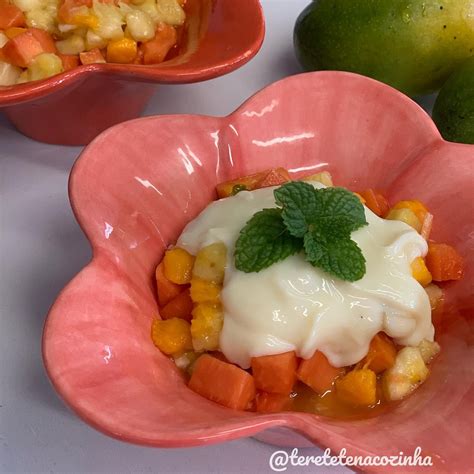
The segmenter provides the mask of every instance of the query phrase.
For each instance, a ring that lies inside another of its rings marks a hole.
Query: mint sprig
[[[250,219],[240,233],[235,250],[235,265],[237,269],[247,273],[259,271],[300,251],[304,251],[306,260],[330,274],[347,281],[356,281],[363,277],[366,271],[365,259],[357,243],[351,240],[351,233],[367,223],[363,206],[358,198],[348,190],[336,187],[317,189],[305,182],[289,182],[274,191],[275,200],[278,208],[259,211]]]

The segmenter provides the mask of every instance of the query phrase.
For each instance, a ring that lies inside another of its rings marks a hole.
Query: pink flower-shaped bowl
[[[94,64],[80,67],[45,80],[0,88],[0,107],[20,132],[34,139],[49,143],[68,145],[82,145],[88,143],[101,132],[113,125],[139,116],[151,97],[157,84],[163,83],[174,84],[204,81],[231,72],[249,61],[259,50],[263,41],[265,27],[262,9],[258,0],[187,0],[185,6],[186,20],[180,35],[181,39],[171,59],[157,65],[146,66],[129,64]]]
[[[344,447],[349,454],[410,454],[419,446],[433,461],[432,472],[466,473],[474,465],[472,448],[474,419],[473,354],[473,316],[474,240],[473,215],[474,146],[445,143],[427,114],[406,96],[374,80],[344,72],[318,72],[289,77],[264,89],[226,118],[181,115],[143,118],[115,126],[96,138],[83,152],[70,175],[70,199],[77,218],[92,245],[94,258],[59,295],[46,320],[43,343],[44,361],[51,381],[64,400],[81,418],[104,433],[128,442],[161,447],[193,446],[252,436],[271,443],[288,446],[321,445],[337,451]],[[445,312],[436,334],[443,349],[427,382],[413,395],[390,412],[372,419],[343,421],[299,413],[259,414],[229,410],[205,399],[189,390],[173,363],[153,346],[150,337],[151,320],[158,314],[153,275],[167,245],[173,243],[185,225],[215,198],[214,186],[219,182],[275,166],[287,167],[295,177],[328,168],[338,184],[357,190],[372,186],[386,191],[392,202],[404,198],[421,198],[435,214],[433,238],[456,246],[467,262],[465,279],[446,285]]]

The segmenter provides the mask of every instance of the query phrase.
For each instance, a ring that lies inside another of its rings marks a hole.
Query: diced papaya
[[[4,30],[8,28],[15,27],[20,27],[25,26],[26,22],[25,16],[21,10],[16,6],[7,2],[3,2],[5,3],[0,3],[0,30]]]
[[[417,200],[404,200],[400,201],[393,206],[393,209],[409,209],[414,212],[420,221],[423,222],[428,211],[426,207],[421,201]]]
[[[37,28],[29,28],[28,30],[33,36],[40,44],[42,48],[44,53],[56,53],[57,49],[53,37],[49,33],[41,29]]]
[[[166,251],[163,261],[164,267],[164,272],[167,279],[176,284],[185,284],[190,282],[194,263],[194,256],[190,254],[184,249],[177,247]]]
[[[250,191],[264,187],[272,186],[284,183],[290,180],[288,172],[283,168],[276,168],[253,174],[236,179],[227,181],[219,184],[215,187],[219,198],[223,198],[231,196],[242,190],[246,190]]]
[[[195,303],[202,303],[207,302],[214,303],[218,303],[220,299],[221,286],[216,283],[198,278],[193,277],[191,281],[190,293],[192,301]]]
[[[68,71],[74,69],[74,68],[79,66],[80,62],[79,61],[79,56],[77,55],[68,55],[58,54],[62,62],[63,67],[64,71]]]
[[[310,359],[301,361],[297,370],[297,378],[310,387],[317,393],[322,394],[328,390],[330,390],[335,380],[345,372],[344,368],[337,368],[332,366],[324,354],[320,351],[316,351]]]
[[[355,406],[369,406],[376,403],[376,376],[375,372],[369,369],[356,369],[351,371],[336,381],[336,393],[338,398],[345,403]]]
[[[177,43],[177,33],[175,28],[164,23],[160,23],[158,27],[154,38],[139,45],[143,55],[143,62],[145,65],[158,64],[164,61],[169,51]]]
[[[283,411],[288,410],[291,400],[288,394],[271,393],[263,392],[258,392],[256,396],[256,411],[260,413],[274,413]]]
[[[432,280],[432,276],[427,267],[425,261],[422,257],[418,257],[413,260],[411,264],[411,268],[412,276],[424,287],[428,286]]]
[[[177,296],[171,300],[164,306],[160,310],[160,314],[163,319],[179,318],[191,321],[192,316],[193,302],[191,299],[189,289],[186,289]]]
[[[84,65],[91,64],[95,64],[106,63],[105,59],[101,52],[98,48],[95,48],[89,51],[82,52],[79,54],[80,62]]]
[[[152,324],[152,328],[151,333],[154,344],[164,353],[168,355],[180,354],[180,353],[192,350],[192,342],[189,322],[178,318],[172,318],[174,319],[163,320],[155,319]]]
[[[290,393],[296,380],[297,358],[294,351],[284,353],[251,358],[252,375],[254,376],[256,387],[260,390],[271,393],[288,394]]]
[[[395,362],[397,351],[393,341],[383,333],[378,333],[372,338],[367,355],[363,360],[363,365],[367,364],[367,368],[373,371],[377,374],[382,372],[392,367]]]
[[[275,186],[280,185],[288,182],[291,180],[290,176],[287,170],[283,168],[277,168],[269,171],[269,172],[264,178],[258,185],[259,189],[260,188]]]
[[[425,258],[426,265],[431,274],[434,281],[440,281],[457,280],[461,279],[464,273],[464,258],[451,246],[446,244],[440,243],[429,242],[428,246],[429,248],[428,253]]]
[[[172,282],[167,279],[164,273],[164,266],[162,261],[157,267],[155,272],[155,276],[157,285],[157,289],[159,306],[163,307],[170,301],[180,294],[183,290],[183,287]]]
[[[365,205],[373,212],[380,217],[385,217],[389,211],[390,207],[387,199],[380,193],[370,188],[360,192],[359,192],[359,193],[365,201]]]
[[[232,409],[245,410],[255,398],[255,385],[253,377],[244,370],[235,365],[224,362],[204,353],[196,362],[188,385],[190,389],[210,400]]]
[[[10,63],[17,66],[24,68],[28,67],[32,62],[36,56],[45,52],[43,47],[39,40],[34,36],[30,30],[29,30],[16,36],[8,41],[3,48],[3,52]]]

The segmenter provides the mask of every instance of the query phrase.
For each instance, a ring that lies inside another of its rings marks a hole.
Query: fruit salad
[[[186,226],[175,245],[169,247],[156,269],[156,278],[159,313],[152,323],[151,336],[156,347],[174,360],[191,390],[212,401],[232,409],[270,413],[289,410],[302,411],[342,418],[366,417],[377,414],[410,395],[428,378],[431,365],[441,348],[436,341],[432,316],[443,309],[443,282],[463,278],[464,260],[453,247],[430,239],[433,215],[421,201],[411,199],[391,204],[383,194],[373,189],[353,191],[334,186],[331,175],[326,171],[294,181],[286,170],[277,168],[219,184],[217,190],[218,200],[210,204]]]
[[[184,23],[185,15],[183,8],[184,0],[0,0],[0,86],[7,86],[46,78],[74,68],[80,65],[99,63],[141,64],[146,65],[162,63],[178,40],[178,29]]]

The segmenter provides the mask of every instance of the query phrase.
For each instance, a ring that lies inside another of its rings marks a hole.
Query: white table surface
[[[186,473],[240,473],[271,472],[267,463],[274,448],[251,439],[244,439],[218,445],[187,449],[156,449],[133,446],[108,438],[86,425],[67,409],[55,393],[45,375],[40,354],[41,333],[45,316],[60,289],[88,262],[90,255],[88,244],[72,215],[67,196],[67,182],[70,168],[82,148],[55,146],[38,143],[20,135],[0,114],[0,472],[45,472],[52,473],[75,472],[119,473],[123,472]],[[309,0],[263,0],[267,29],[264,45],[257,57],[236,72],[208,82],[192,85],[159,87],[145,114],[195,113],[226,116],[251,95],[269,83],[300,71],[293,54],[292,32],[295,19]],[[287,472],[310,473],[349,473],[348,469],[309,467],[289,468]],[[315,448],[300,452],[314,455],[321,452]]]

